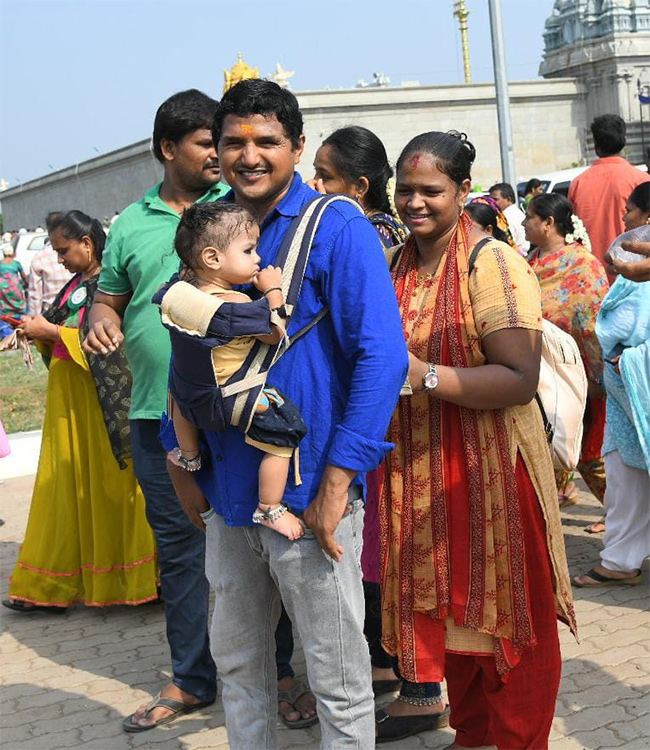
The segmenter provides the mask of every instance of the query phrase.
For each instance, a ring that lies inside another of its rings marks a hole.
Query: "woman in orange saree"
[[[386,481],[381,505],[383,633],[385,649],[398,657],[400,673],[407,682],[420,683],[447,680],[452,725],[456,730],[455,747],[546,748],[562,669],[556,621],[558,617],[576,629],[550,453],[535,398],[541,352],[541,307],[539,286],[530,267],[512,248],[489,237],[470,268],[471,249],[484,237],[462,210],[471,185],[470,170],[476,151],[461,134],[433,132],[416,137],[406,147],[398,160],[396,198],[398,214],[412,234],[391,266],[412,364],[408,376],[414,394],[401,397],[389,433],[397,449],[387,458]],[[403,717],[406,710],[396,700],[385,713]],[[411,715],[419,712],[415,706],[406,706]]]

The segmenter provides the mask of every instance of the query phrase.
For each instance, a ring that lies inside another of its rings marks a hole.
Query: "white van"
[[[544,188],[544,192],[560,193],[567,198],[571,181],[587,170],[588,166],[579,167],[562,170],[537,176]],[[520,200],[523,200],[525,188],[528,181],[524,181],[517,184],[517,190]],[[647,172],[647,165],[637,165],[637,169]]]

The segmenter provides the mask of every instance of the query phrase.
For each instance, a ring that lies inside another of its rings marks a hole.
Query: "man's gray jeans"
[[[368,647],[363,634],[364,604],[360,565],[363,519],[363,508],[360,500],[354,500],[351,512],[342,519],[334,537],[344,550],[341,562],[336,564],[323,552],[311,531],[295,542],[266,527],[227,527],[220,515],[212,514],[206,521],[206,574],[216,596],[211,635],[211,647],[223,688],[223,701],[230,747],[234,750],[274,750],[277,746],[277,682],[274,635],[283,602],[303,644],[309,682],[316,699],[324,750],[348,749],[369,750],[375,747],[374,705]]]

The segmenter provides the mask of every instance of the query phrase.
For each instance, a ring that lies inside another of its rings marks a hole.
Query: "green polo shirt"
[[[179,260],[173,245],[176,231],[181,217],[160,198],[160,183],[147,192],[142,199],[126,208],[111,227],[102,261],[103,265],[98,285],[99,290],[110,295],[133,294],[124,314],[123,329],[125,337],[125,349],[133,375],[132,403],[129,415],[131,419],[158,419],[166,408],[167,380],[171,349],[169,335],[161,323],[158,308],[152,304],[151,299],[156,290],[179,269]],[[215,201],[229,189],[218,182],[200,198],[199,202]]]

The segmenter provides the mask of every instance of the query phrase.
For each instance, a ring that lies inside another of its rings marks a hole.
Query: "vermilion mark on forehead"
[[[416,154],[409,160],[408,167],[409,171],[415,170],[418,166],[421,159],[421,154]]]
[[[252,135],[256,132],[255,126],[248,124],[241,124],[241,130],[243,134],[248,135]]]

